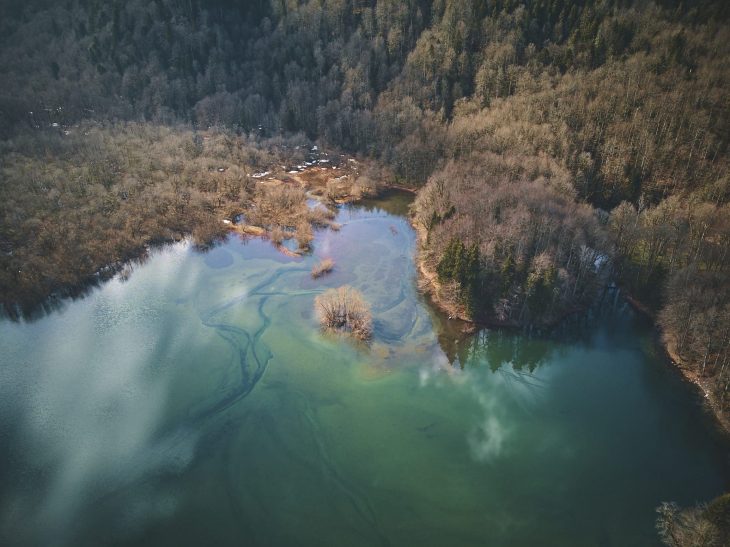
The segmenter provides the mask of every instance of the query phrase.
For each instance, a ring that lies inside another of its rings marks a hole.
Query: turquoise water
[[[318,232],[313,256],[289,258],[262,241],[233,239],[205,254],[184,243],[159,250],[126,281],[113,279],[87,297],[32,323],[0,322],[0,545],[487,545],[626,546],[655,544],[654,509],[664,499],[686,504],[709,499],[729,487],[728,449],[713,433],[692,391],[656,356],[650,326],[610,296],[598,312],[570,320],[550,335],[484,331],[468,336],[434,312],[415,289],[414,235],[403,216],[409,199],[398,193],[385,200],[341,209],[341,232]],[[324,289],[345,284],[359,288],[373,306],[375,337],[369,347],[319,332],[313,312],[313,298]],[[315,281],[308,275],[313,264],[325,256],[337,261],[334,273]]]

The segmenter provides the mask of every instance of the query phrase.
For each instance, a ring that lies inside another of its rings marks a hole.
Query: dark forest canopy
[[[72,125],[84,119],[145,121],[165,124],[188,123],[200,128],[219,126],[263,137],[301,131],[351,152],[373,156],[388,164],[404,180],[421,184],[444,161],[477,151],[547,155],[571,172],[579,198],[608,210],[622,201],[656,203],[669,194],[698,190],[725,195],[728,136],[727,74],[729,39],[726,2],[534,1],[365,1],[361,0],[224,2],[171,1],[88,1],[5,3],[0,24],[0,135],[8,137],[19,131]]]
[[[0,123],[3,195],[26,197],[0,202],[3,303],[11,302],[20,246],[43,249],[35,237],[41,216],[46,233],[72,203],[78,216],[85,195],[99,202],[84,205],[100,214],[109,195],[120,195],[124,172],[112,179],[99,178],[103,157],[82,165],[62,151],[133,140],[125,122],[228,132],[252,143],[296,134],[381,162],[403,183],[425,186],[417,202],[416,219],[429,234],[421,252],[472,317],[501,317],[520,322],[544,322],[586,302],[605,279],[598,262],[658,316],[675,356],[694,365],[723,405],[730,382],[730,291],[727,272],[730,253],[728,145],[730,141],[730,5],[726,1],[624,0],[571,1],[563,0],[257,0],[7,1],[0,1]],[[52,174],[70,164],[89,185],[82,197],[63,197],[75,181]],[[88,144],[76,133],[70,146],[62,142],[83,124],[121,129],[93,130]],[[163,134],[174,140],[165,130],[134,127],[133,136]],[[209,223],[213,209],[200,206],[198,214]],[[125,247],[95,255],[125,256]],[[44,278],[41,293],[54,284]]]
[[[530,146],[560,159],[579,178],[582,197],[609,208],[626,199],[636,201],[643,192],[655,202],[679,185],[698,185],[717,174],[719,163],[707,164],[703,159],[726,156],[728,123],[725,87],[728,35],[726,2],[534,1],[365,1],[361,0],[228,2],[222,1],[89,1],[4,3],[1,33],[0,73],[4,82],[0,94],[1,131],[7,136],[17,128],[75,123],[84,118],[187,122],[202,126],[218,125],[270,135],[300,130],[354,152],[378,156],[393,166],[404,179],[425,181],[440,157],[464,151],[433,128],[459,122],[459,104],[467,100],[472,109],[461,113],[469,120],[474,108],[500,107],[508,117],[497,122],[523,134],[534,124],[555,135],[552,142],[529,131]]]

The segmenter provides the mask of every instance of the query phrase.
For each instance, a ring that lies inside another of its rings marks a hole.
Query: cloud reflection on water
[[[420,387],[431,385],[440,389],[459,390],[475,402],[479,410],[468,430],[466,441],[472,459],[480,463],[490,463],[505,455],[509,451],[510,439],[514,434],[515,421],[509,414],[518,409],[521,414],[532,413],[545,387],[545,381],[550,375],[533,373],[537,366],[550,360],[550,352],[543,349],[541,340],[531,341],[522,336],[483,330],[459,340],[460,352],[450,359],[446,351],[452,347],[443,344],[444,336],[440,337],[439,344],[426,365],[421,366],[418,373]],[[520,355],[514,352],[518,341],[523,346],[536,345],[536,349],[522,347]]]
[[[182,472],[193,459],[198,435],[179,426],[165,433],[171,376],[163,367],[166,356],[179,354],[195,322],[170,322],[163,295],[174,285],[176,294],[191,292],[198,282],[199,270],[190,267],[188,246],[183,244],[168,249],[128,281],[113,280],[78,306],[68,307],[62,321],[43,320],[34,326],[35,339],[24,343],[33,366],[15,372],[15,381],[28,396],[16,403],[24,410],[18,451],[24,455],[27,478],[18,481],[18,492],[5,492],[0,523],[9,536],[35,544],[72,544],[74,535],[81,532],[81,522],[93,521],[94,512],[103,511],[106,498],[119,496],[128,513],[118,516],[119,524],[130,530],[141,527],[141,520],[171,514],[177,502],[169,493],[151,495],[154,490],[135,487],[153,476]],[[31,334],[15,324],[18,337]]]
[[[494,393],[488,395],[482,392],[476,387],[472,386],[473,395],[485,414],[472,429],[467,438],[472,458],[479,462],[490,462],[501,456],[509,437],[509,429],[499,415],[500,407]]]

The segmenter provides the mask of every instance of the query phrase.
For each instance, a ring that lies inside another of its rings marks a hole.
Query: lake
[[[416,288],[415,235],[404,217],[410,197],[396,192],[384,199],[340,208],[341,231],[318,231],[312,255],[294,259],[277,251],[266,241],[233,238],[203,254],[185,242],[157,250],[125,280],[115,278],[83,298],[31,323],[0,321],[0,539],[2,545],[201,545],[655,546],[655,507],[665,499],[688,505],[710,499],[729,487],[728,448],[702,411],[698,396],[668,367],[656,350],[651,326],[610,293],[595,311],[571,318],[550,333],[483,330],[469,335],[432,309]],[[372,305],[375,337],[369,346],[320,332],[313,308],[314,297],[325,289],[347,284],[357,287]],[[326,256],[336,260],[335,272],[316,281],[310,277],[311,266]]]

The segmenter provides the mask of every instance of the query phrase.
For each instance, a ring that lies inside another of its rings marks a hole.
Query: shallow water
[[[184,243],[157,252],[126,281],[116,279],[58,312],[31,323],[0,322],[0,543],[4,545],[91,545],[110,544],[179,545],[499,545],[622,546],[655,544],[654,509],[664,499],[686,504],[711,498],[729,486],[728,448],[713,435],[696,397],[655,354],[650,327],[620,302],[568,322],[551,335],[483,331],[471,336],[461,334],[428,307],[415,289],[414,235],[403,216],[410,198],[397,193],[385,200],[341,209],[341,232],[318,232],[314,255],[295,259],[282,255],[264,241],[233,239],[203,255]],[[326,288],[350,283],[372,303],[376,335],[370,347],[320,333],[313,312],[313,297]],[[315,281],[308,275],[313,264],[325,256],[337,261],[334,273]]]

